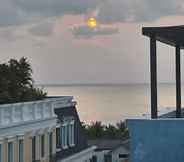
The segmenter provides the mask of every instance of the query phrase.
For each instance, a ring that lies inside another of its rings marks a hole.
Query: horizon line
[[[123,85],[121,86],[130,85],[150,85],[150,83],[71,83],[67,84],[63,83],[37,83],[34,85],[39,86],[119,86]],[[159,82],[158,85],[163,84],[176,84],[173,82]],[[182,83],[180,84],[184,84],[184,82]]]

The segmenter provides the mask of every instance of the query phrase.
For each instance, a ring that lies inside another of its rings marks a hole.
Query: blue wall
[[[138,120],[131,119],[126,121],[130,132],[131,140],[130,138],[131,144],[131,162],[184,162],[184,120],[180,119],[176,119],[148,120]]]

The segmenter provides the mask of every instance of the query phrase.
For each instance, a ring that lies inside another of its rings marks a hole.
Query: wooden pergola
[[[181,49],[184,49],[184,26],[172,26],[168,27],[143,27],[143,35],[148,36],[150,39],[150,62],[151,82],[151,118],[153,118],[153,119],[158,117],[158,112],[157,93],[157,57],[156,42],[159,41],[161,42],[175,47],[176,51],[175,55],[176,59],[175,58],[176,70],[176,118],[181,118],[181,66],[180,53]]]

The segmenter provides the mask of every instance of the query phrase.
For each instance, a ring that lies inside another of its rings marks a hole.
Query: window
[[[74,122],[71,122],[69,126],[69,130],[68,133],[69,135],[68,134],[69,140],[69,145],[72,146],[74,145]]]
[[[67,147],[68,141],[68,126],[66,124],[64,127],[64,146]]]
[[[52,149],[53,145],[52,147],[53,143],[52,140],[53,136],[52,131],[49,135],[49,153],[51,156],[53,151]]]
[[[97,162],[97,156],[93,156],[91,161],[93,162]]]
[[[45,139],[44,141],[45,136],[43,134],[41,137],[41,157],[43,158],[44,157],[45,149]]]
[[[119,154],[119,158],[128,158],[130,156],[127,154]]]
[[[35,135],[32,139],[32,162],[34,162],[36,159],[36,139]]]
[[[74,142],[75,138],[74,140],[75,136],[74,138],[74,132],[75,126],[74,128],[74,123],[73,121],[69,122],[71,121],[67,121],[67,122],[63,124],[60,130],[60,139],[63,150],[64,149],[68,148],[68,146],[72,146],[70,147],[74,146],[75,140]]]
[[[112,156],[110,154],[106,154],[105,156],[104,154],[104,161],[107,162],[112,162]]]
[[[3,162],[2,155],[2,144],[0,144],[0,162]]]
[[[74,122],[71,126],[71,144],[74,145],[75,143],[75,136],[74,135],[75,127]]]
[[[62,149],[64,146],[64,126],[62,126],[61,129],[61,137]]]
[[[14,143],[10,142],[8,144],[8,162],[13,162],[13,144]]]
[[[69,144],[71,147],[72,143],[72,126],[71,123],[68,127],[69,137]]]
[[[61,147],[61,128],[56,128],[56,147],[59,148]]]
[[[19,162],[23,162],[24,160],[23,161],[24,157],[24,151],[23,140],[19,140],[19,157],[18,155],[19,159],[18,157],[19,161]]]
[[[67,145],[68,143],[68,129],[66,124],[62,126],[61,131],[61,138],[62,148],[65,149],[69,146]]]

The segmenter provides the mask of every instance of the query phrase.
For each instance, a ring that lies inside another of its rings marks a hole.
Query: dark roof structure
[[[87,139],[85,134],[82,128],[79,116],[77,110],[75,106],[68,106],[70,107],[66,107],[55,109],[55,113],[57,114],[58,118],[59,121],[63,121],[64,117],[73,117],[74,121],[75,119],[74,135],[75,133],[74,139],[75,143],[75,147],[68,147],[68,149],[62,149],[62,145],[61,147],[60,145],[61,149],[56,154],[56,158],[59,162],[59,160],[67,158],[71,156],[84,150],[89,148],[88,144],[87,143]]]
[[[159,116],[159,118],[164,118],[162,119],[167,118],[175,118],[176,116],[176,110],[169,112]],[[181,117],[184,118],[184,108],[182,108],[181,111]]]
[[[121,146],[122,146],[128,151],[130,149],[129,146],[129,141],[127,140],[128,141],[124,141],[120,139],[97,139],[95,140],[88,140],[88,145],[91,146],[97,146],[96,152],[97,151],[104,150],[108,150],[112,151],[117,148]]]
[[[143,35],[150,37],[155,36],[157,40],[163,43],[173,46],[180,46],[181,49],[184,49],[184,25],[182,26],[176,26],[160,27],[144,27],[143,30]]]
[[[159,41],[161,42],[175,47],[175,59],[176,81],[176,118],[181,118],[181,69],[181,49],[184,49],[184,26],[171,26],[167,27],[143,27],[142,31],[143,35],[150,37],[150,66],[151,86],[151,118],[158,118],[158,112],[157,93],[157,46],[156,42]]]

